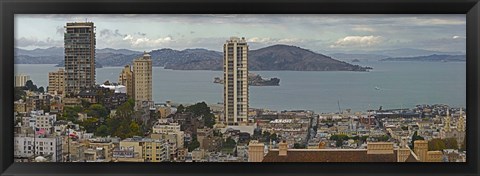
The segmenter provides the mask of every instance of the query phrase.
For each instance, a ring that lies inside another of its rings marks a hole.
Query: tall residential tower
[[[67,23],[65,27],[64,39],[65,61],[65,92],[67,95],[79,93],[82,89],[93,87],[95,84],[95,48],[96,42],[95,31],[95,27],[93,22],[76,22],[72,23]]]
[[[247,118],[249,105],[248,102],[248,46],[245,38],[231,37],[224,45],[224,106],[224,113],[225,121],[227,125],[237,125],[246,124],[248,120]]]
[[[130,65],[126,65],[120,74],[119,77],[118,83],[122,85],[126,86],[127,90],[127,95],[132,98],[135,98],[134,93],[134,83],[133,72]]]
[[[135,106],[137,110],[138,109],[145,106],[145,102],[152,102],[152,61],[151,56],[147,53],[145,52],[143,56],[138,58],[133,61],[133,76],[134,84],[133,82],[134,90],[134,97],[136,104]]]

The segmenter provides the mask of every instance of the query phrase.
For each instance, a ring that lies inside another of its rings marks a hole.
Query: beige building
[[[238,125],[247,123],[248,111],[248,46],[245,38],[231,37],[224,45],[224,106],[224,112],[225,122],[229,125]]]
[[[125,86],[127,89],[127,95],[132,98],[135,97],[134,92],[134,81],[133,72],[130,65],[126,65],[120,74],[119,77],[118,83]]]
[[[262,162],[265,154],[264,151],[265,145],[256,140],[251,140],[248,147],[249,148],[248,153],[248,162]]]
[[[74,94],[78,94],[81,90],[85,88],[89,88],[95,85],[95,48],[96,42],[95,31],[95,27],[93,22],[76,22],[72,23],[67,23],[65,27],[64,39],[65,59],[65,92],[67,95]]]
[[[167,161],[169,160],[168,145],[164,140],[159,140],[148,138],[137,138],[133,137],[135,138],[128,138],[120,142],[120,149],[128,149],[133,150],[134,154],[134,156],[139,156],[137,157],[132,157],[138,160],[139,158],[145,162],[160,162]]]
[[[133,67],[134,89],[134,98],[136,103],[135,105],[136,109],[140,109],[141,105],[145,102],[151,102],[152,100],[152,61],[151,56],[147,53],[145,52],[143,56],[134,60],[133,63]]]
[[[87,142],[84,144],[86,144],[86,148],[84,151],[84,156],[86,161],[89,162],[111,162],[113,157],[114,144],[111,140],[103,138],[99,138],[97,139],[91,139]]]
[[[56,94],[62,95],[64,94],[65,88],[65,76],[64,78],[65,72],[63,68],[59,68],[59,70],[53,72],[49,72],[49,80],[48,93],[52,95],[58,95]]]
[[[18,74],[20,75],[15,75],[15,87],[24,87],[27,81],[30,80],[30,76],[23,74]]]

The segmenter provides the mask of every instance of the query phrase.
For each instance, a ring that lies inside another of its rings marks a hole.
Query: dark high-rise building
[[[93,22],[76,22],[72,23],[67,23],[65,27],[64,39],[65,61],[65,91],[66,95],[77,94],[83,89],[93,87],[95,84],[95,47],[96,43],[95,34],[95,27]]]

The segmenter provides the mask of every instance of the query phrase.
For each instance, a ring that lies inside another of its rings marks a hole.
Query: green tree
[[[87,114],[88,115],[97,118],[104,119],[108,116],[109,112],[108,111],[103,105],[99,104],[93,104],[85,111]]]
[[[306,148],[306,146],[302,144],[298,143],[294,143],[294,149],[302,149]]]
[[[105,137],[103,136],[108,136],[109,134],[110,129],[109,129],[107,125],[103,125],[99,126],[96,130],[95,135],[98,136]]]
[[[232,148],[236,146],[236,144],[235,140],[234,140],[230,137],[228,137],[225,142],[224,144],[224,148]]]
[[[82,107],[86,108],[90,107],[91,104],[88,100],[82,99],[81,100]]]
[[[79,106],[76,106],[72,107],[65,107],[64,110],[63,115],[64,119],[69,120],[67,121],[77,122],[78,117],[78,113],[82,112],[83,110],[83,108]]]
[[[360,136],[360,141],[366,142],[365,141],[370,137],[368,136],[362,136],[361,138]]]
[[[215,121],[215,117],[211,110],[205,102],[200,102],[202,103],[197,103],[193,105],[187,107],[183,110],[182,105],[180,105],[177,109],[177,111],[182,112],[189,112],[193,113],[194,116],[199,117],[201,116],[203,119],[204,125],[212,129],[216,122]]]
[[[14,101],[20,100],[21,99],[25,100],[26,93],[25,92],[22,88],[18,87],[17,86],[14,90]]]
[[[37,89],[39,93],[40,92],[41,93],[45,93],[44,87],[42,86]]]
[[[81,127],[82,125],[88,133],[92,133],[96,131],[97,130],[98,122],[99,121],[98,118],[88,118],[86,119],[85,119],[81,122],[80,123]]]
[[[129,127],[129,131],[130,129],[128,136],[128,137],[139,136],[143,136],[140,127],[137,122],[133,121],[131,121]]]
[[[436,138],[438,139],[433,139],[429,141],[428,142],[428,150],[431,151],[440,151],[446,148],[446,146],[444,140],[440,139]]]
[[[459,149],[457,140],[454,138],[446,138],[445,140],[444,138],[445,145],[447,149]]]
[[[279,142],[278,141],[278,137],[276,133],[274,133],[270,135],[270,139],[273,141]]]
[[[341,139],[337,140],[336,141],[336,147],[340,147],[343,146],[343,140]]]
[[[195,135],[192,139],[192,140],[189,144],[187,148],[188,148],[188,151],[192,151],[199,147],[200,147],[200,143],[198,141],[196,136]]]
[[[177,113],[181,113],[184,112],[185,108],[181,103],[177,108]]]
[[[27,80],[25,84],[25,89],[27,90],[36,92],[38,89],[36,85],[32,83],[34,82],[31,80]]]

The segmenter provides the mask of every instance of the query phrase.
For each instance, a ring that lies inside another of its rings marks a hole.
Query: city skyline
[[[250,52],[250,44],[259,43],[255,37],[249,39],[241,35],[231,35],[220,42],[210,40],[223,48],[223,54],[213,54],[204,59],[185,62],[192,54],[183,58],[173,57],[177,61],[182,59],[185,65],[193,64],[193,70],[210,57],[218,57],[218,60],[208,60],[207,65],[223,65],[223,80],[206,78],[181,81],[181,76],[189,77],[188,72],[172,72],[170,81],[155,82],[158,77],[167,78],[169,73],[154,73],[153,59],[159,59],[158,53],[144,53],[120,67],[109,68],[110,72],[95,72],[95,50],[97,35],[107,35],[101,31],[94,31],[97,22],[66,22],[64,33],[65,54],[64,58],[65,70],[48,72],[49,88],[45,89],[34,84],[32,79],[27,81],[25,75],[18,75],[14,98],[15,162],[393,162],[466,162],[466,126],[465,107],[455,105],[450,98],[445,103],[440,99],[432,101],[437,95],[452,91],[440,89],[453,84],[462,90],[466,83],[445,82],[447,75],[462,77],[465,62],[459,57],[424,60],[406,60],[408,65],[398,63],[402,58],[389,66],[389,58],[366,63],[377,65],[374,72],[372,67],[355,65],[340,61],[296,46],[278,45]],[[219,97],[223,95],[223,104],[194,100],[189,100],[183,104],[174,102],[181,96],[177,95],[171,100],[154,102],[153,91],[167,97],[171,94],[192,92],[197,96],[204,95],[202,83],[220,83],[224,86],[211,92]],[[282,73],[282,86],[295,85],[282,93],[278,91],[279,79],[275,78],[260,86],[266,86],[260,94],[255,88],[251,95],[249,85],[268,81],[249,73],[250,63],[270,71],[298,71]],[[348,36],[334,42],[329,48],[372,47],[382,43],[384,37],[372,36]],[[139,40],[127,34],[122,40],[154,46],[165,43],[160,40],[150,41],[145,33],[137,32],[145,38]],[[358,110],[353,110],[340,104],[340,96],[370,108]],[[312,105],[327,106],[332,103],[338,105],[338,111],[331,112],[313,111],[305,107]],[[288,107],[274,110],[261,107],[274,102],[276,97],[284,97]],[[109,74],[121,83],[109,82],[95,83],[95,76]],[[263,93],[267,103],[251,105],[250,98],[258,101]],[[155,89],[173,84],[175,90],[161,91]],[[403,108],[403,102],[418,102],[412,107]],[[318,73],[312,77],[295,75],[308,72]],[[454,99],[461,100],[465,94],[458,91]],[[326,100],[323,105],[307,99]],[[176,70],[165,64],[162,70]],[[427,97],[420,97],[422,88],[427,93]],[[377,103],[378,109],[370,107],[370,103]],[[194,87],[189,91],[181,91],[185,87]],[[313,88],[314,92],[308,93],[306,88]],[[444,21],[432,21],[436,23],[452,23]],[[122,58],[115,58],[111,62],[117,62]],[[401,104],[388,107],[393,102]],[[392,80],[397,86],[387,83]],[[190,72],[199,76],[201,72]],[[415,76],[404,76],[411,72]],[[462,39],[456,35],[452,39]],[[301,109],[291,109],[300,105]],[[443,33],[435,33],[432,37]]]
[[[56,47],[61,47],[61,41],[64,21],[95,21],[97,25],[98,48],[130,49],[137,51],[145,51],[162,48],[169,48],[181,50],[188,48],[204,48],[218,51],[222,50],[216,44],[231,36],[244,36],[250,44],[252,50],[274,44],[283,44],[300,46],[315,51],[366,51],[388,49],[411,48],[450,52],[465,52],[465,27],[465,15],[320,15],[182,15],[132,15],[16,15],[16,22],[15,45],[20,48],[25,49]],[[144,22],[148,27],[138,29],[132,26]],[[24,26],[31,24],[38,26],[35,30]],[[115,23],[122,20],[121,24]]]

